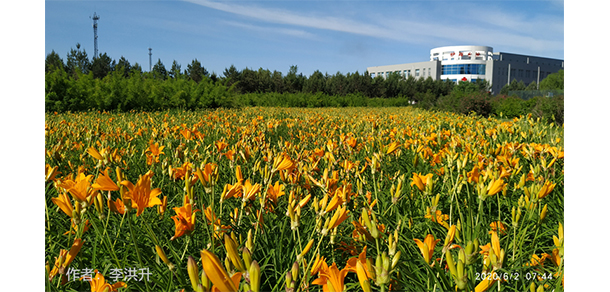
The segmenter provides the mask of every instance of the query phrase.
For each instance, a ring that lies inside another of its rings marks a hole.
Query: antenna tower
[[[98,50],[97,39],[98,38],[97,33],[97,22],[100,18],[94,11],[94,14],[92,18],[93,20],[94,38],[94,58],[97,58],[98,54]]]
[[[152,71],[152,48],[149,47],[148,49],[149,51],[149,71]]]

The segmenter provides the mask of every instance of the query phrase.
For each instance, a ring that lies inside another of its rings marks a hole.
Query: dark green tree
[[[564,90],[564,70],[562,69],[555,73],[553,73],[549,75],[540,82],[540,90]]]
[[[46,56],[45,61],[45,73],[49,73],[50,72],[58,69],[63,70],[65,70],[63,61],[57,53],[54,50]]]
[[[336,74],[328,79],[327,80],[327,86],[330,95],[337,95],[342,96],[346,95],[347,91],[347,80],[345,76],[341,72],[337,72]]]
[[[114,69],[116,70],[123,70],[123,77],[128,77],[130,72],[132,68],[128,60],[123,56],[122,55]]]
[[[523,81],[518,81],[515,79],[513,79],[510,83],[504,86],[503,87],[500,91],[500,94],[503,95],[508,95],[509,91],[525,90],[527,88],[526,87]]]
[[[271,76],[272,87],[272,91],[278,93],[283,93],[285,89],[283,79],[282,73],[276,70],[275,69]]]
[[[298,74],[297,75],[298,69],[297,65],[292,65],[290,68],[288,73],[284,79],[287,91],[292,93],[301,92],[303,88],[303,86],[305,79],[302,73]]]
[[[115,63],[106,53],[102,54],[100,53],[98,57],[93,59],[93,61],[91,65],[91,70],[93,74],[94,78],[101,79],[105,77],[107,75],[114,70],[114,63]]]
[[[169,72],[169,77],[174,79],[178,79],[181,78],[182,75],[181,70],[181,65],[176,62],[178,61],[174,60],[172,64],[172,66]]]
[[[167,69],[161,61],[162,60],[158,59],[158,62],[153,66],[152,71],[153,76],[156,78],[164,80],[167,79],[168,75]]]
[[[223,73],[227,86],[231,86],[239,82],[241,73],[239,70],[238,71],[234,65],[232,65],[227,69],[226,67]]]
[[[86,51],[83,49],[81,52],[80,48],[81,46],[78,42],[76,45],[76,49],[71,49],[67,56],[66,65],[66,70],[71,76],[76,77],[77,75],[77,70],[84,74],[88,74],[91,67],[91,63],[88,58]]]
[[[313,93],[320,92],[325,92],[326,83],[326,79],[324,75],[318,69],[304,82],[303,87],[303,92]]]
[[[131,68],[130,72],[132,73],[130,74],[140,74],[140,76],[143,72],[143,70],[140,64],[136,62]]]
[[[525,90],[532,91],[533,91],[537,90],[537,86],[538,88],[536,81],[532,81],[526,88]]]
[[[190,79],[198,83],[203,79],[203,78],[208,76],[208,72],[201,64],[197,59],[194,59],[191,64],[187,65],[186,74]]]

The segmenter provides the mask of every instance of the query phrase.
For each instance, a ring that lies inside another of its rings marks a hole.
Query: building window
[[[431,76],[431,68],[428,68],[428,76]]]
[[[526,70],[526,76],[524,77],[529,78],[531,77],[531,71],[530,70]]]
[[[522,78],[523,76],[523,69],[519,69],[518,72],[518,76]]]
[[[454,65],[442,65],[441,70],[441,75],[445,75],[466,74],[481,75],[485,75],[486,69],[486,64],[456,64]]]
[[[416,69],[415,72],[415,77],[419,77],[419,69]]]
[[[375,78],[375,73],[372,73],[370,74],[371,78]]]
[[[410,70],[406,70],[407,74],[407,76],[411,76],[411,70],[409,69]]]

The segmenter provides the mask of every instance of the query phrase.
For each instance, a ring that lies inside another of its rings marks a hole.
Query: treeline
[[[160,60],[146,73],[138,63],[132,64],[122,56],[118,61],[111,59],[105,52],[90,60],[78,43],[68,54],[65,62],[54,50],[45,57],[45,110],[52,112],[94,110],[118,111],[141,110],[161,110],[173,108],[192,110],[205,108],[253,106],[309,107],[382,106],[402,106],[413,105],[427,109],[468,113],[474,112],[484,116],[498,114],[495,109],[507,109],[497,103],[506,99],[501,96],[492,97],[489,93],[489,83],[484,80],[454,83],[448,80],[434,80],[430,77],[425,78],[404,77],[397,73],[391,74],[386,78],[379,76],[373,78],[366,72],[362,74],[358,72],[345,74],[338,72],[333,75],[316,71],[308,77],[298,72],[297,66],[291,66],[287,74],[260,68],[256,70],[246,68],[240,71],[233,65],[225,69],[222,76],[211,73],[196,59],[184,68],[174,60],[169,70]],[[563,86],[563,70],[560,74],[551,74],[541,82],[540,87]],[[524,84],[514,81],[503,88],[501,93],[528,88]],[[519,109],[510,112],[526,114],[532,107],[510,99],[512,106],[519,104]]]

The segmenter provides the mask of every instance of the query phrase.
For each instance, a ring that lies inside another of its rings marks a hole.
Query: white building
[[[564,67],[564,60],[505,53],[494,53],[492,47],[484,46],[448,46],[431,49],[430,54],[430,61],[424,62],[368,67],[367,70],[372,77],[381,76],[385,78],[392,72],[396,72],[406,77],[411,76],[418,78],[430,78],[437,80],[468,81],[473,82],[479,79],[484,79],[490,82],[492,93],[498,93],[502,87],[514,79],[522,81],[527,85],[534,81],[538,84],[543,79],[550,74],[558,71]]]

